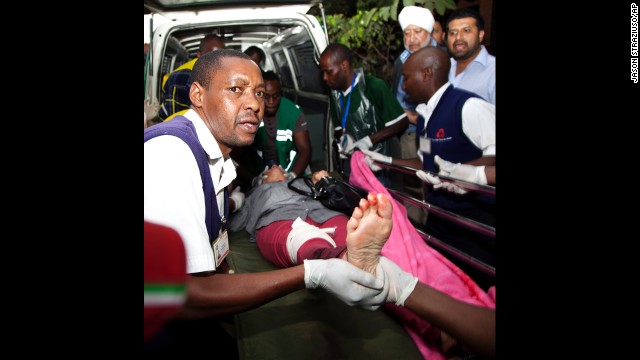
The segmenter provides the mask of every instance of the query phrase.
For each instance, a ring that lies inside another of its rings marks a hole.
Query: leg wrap
[[[336,247],[334,240],[327,234],[329,233],[333,234],[335,228],[321,229],[307,223],[298,217],[291,226],[292,229],[287,238],[287,250],[292,261],[295,265],[297,262],[297,253],[302,244],[311,239],[323,239],[332,245],[332,247]]]

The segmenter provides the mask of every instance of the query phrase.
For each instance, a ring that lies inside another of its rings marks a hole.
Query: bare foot
[[[392,205],[388,197],[383,194],[377,194],[370,193],[366,199],[361,199],[358,208],[354,209],[351,219],[347,222],[347,235],[346,239],[347,249],[347,254],[346,259],[351,263],[360,268],[373,274],[379,261],[380,252],[384,244],[389,238],[392,228]]]

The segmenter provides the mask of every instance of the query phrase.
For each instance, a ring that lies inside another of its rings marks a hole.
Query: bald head
[[[412,54],[409,59],[416,63],[420,69],[432,68],[434,79],[439,85],[442,85],[448,81],[448,75],[450,68],[450,63],[449,56],[446,51],[438,47],[425,47]]]
[[[420,49],[412,54],[403,65],[402,72],[404,79],[403,87],[413,102],[419,103],[423,103],[428,101],[434,93],[448,81],[448,75],[450,68],[450,63],[449,56],[446,51],[438,47],[429,46]]]
[[[200,49],[196,54],[198,58],[205,54],[212,51],[216,50],[225,49],[225,44],[221,37],[217,35],[213,34],[209,34],[202,39],[200,43]]]

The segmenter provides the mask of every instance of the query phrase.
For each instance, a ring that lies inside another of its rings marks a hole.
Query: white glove
[[[396,305],[400,306],[404,306],[404,303],[407,298],[413,291],[418,281],[418,278],[404,271],[395,263],[384,256],[380,256],[380,258],[376,273],[384,272],[385,278],[385,288],[388,283],[389,289],[388,295],[386,299],[387,302],[395,302]]]
[[[345,149],[345,153],[350,154],[352,154],[354,150],[356,147],[361,150],[369,150],[373,145],[369,136],[366,136],[351,144],[346,148]]]
[[[452,163],[441,158],[437,155],[435,155],[434,160],[440,169],[439,174],[483,185],[487,185],[487,180],[485,172],[485,166],[476,166],[458,163]]]
[[[435,185],[441,184],[442,182],[439,178],[439,177],[431,175],[431,174],[422,170],[418,170],[417,172],[416,170],[416,175],[419,179],[428,184]]]
[[[284,176],[287,181],[296,178],[297,176],[294,172],[290,171],[288,172],[281,166],[283,165],[278,165],[283,172],[284,172]]]
[[[267,178],[266,172],[268,171],[269,167],[270,166],[265,166],[264,170],[258,175],[252,179],[252,187],[256,187],[262,184],[263,180]]]
[[[384,274],[381,270],[375,276],[341,259],[333,258],[330,259],[304,260],[304,266],[305,272],[304,277],[306,289],[311,289],[320,288],[334,295],[350,306],[357,305],[369,310],[376,310],[383,304],[388,297],[389,288],[385,286]]]
[[[244,193],[240,191],[240,186],[237,186],[232,192],[229,196],[229,198],[234,200],[235,206],[234,210],[232,211],[234,212],[238,211],[242,206],[244,203],[245,198],[245,194]]]
[[[422,170],[418,170],[416,173],[417,177],[427,184],[431,184],[435,190],[443,189],[450,192],[462,195],[467,193],[467,191],[456,185],[450,182],[442,181],[438,176],[434,176]]]
[[[345,155],[349,155],[352,153],[347,153],[346,150],[347,148],[351,148],[354,143],[354,142],[353,138],[349,135],[347,134],[343,134],[340,138],[340,140],[338,144],[338,150],[340,154],[340,158],[343,159],[349,159],[347,158],[349,157]]]
[[[148,120],[153,119],[157,116],[159,109],[159,105],[156,99],[153,99],[153,102],[148,96],[144,101],[144,111]]]
[[[368,150],[361,150],[365,155],[365,161],[371,170],[375,172],[381,170],[381,167],[373,163],[374,160],[382,163],[391,164],[393,159],[389,156],[386,156],[377,152],[372,151]]]

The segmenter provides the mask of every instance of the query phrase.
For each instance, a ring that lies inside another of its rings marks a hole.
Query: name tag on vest
[[[224,230],[214,242],[213,241],[212,247],[216,264],[216,268],[218,268],[222,262],[229,252],[229,243],[227,230]]]
[[[420,140],[420,151],[424,152],[422,153],[430,154],[431,152],[431,139],[429,138],[425,138],[421,137]]]

